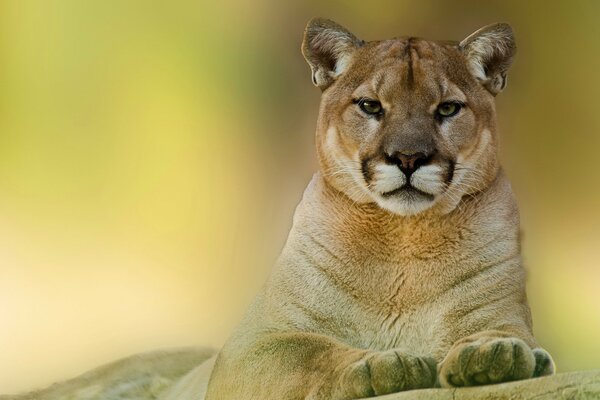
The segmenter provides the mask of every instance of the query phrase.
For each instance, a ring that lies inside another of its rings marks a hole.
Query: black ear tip
[[[499,23],[498,25],[498,29],[503,32],[507,35],[514,36],[514,31],[511,25],[507,23]]]
[[[494,27],[499,30],[512,30],[512,28],[510,24],[506,22],[499,22],[489,26]]]
[[[339,27],[339,25],[333,21],[325,18],[319,17],[313,17],[307,22],[306,29],[307,30],[321,29],[326,28]]]
[[[500,23],[496,23],[488,26],[483,29],[484,30],[488,32],[494,32],[505,37],[514,37],[514,31],[512,27],[509,23],[501,22]]]

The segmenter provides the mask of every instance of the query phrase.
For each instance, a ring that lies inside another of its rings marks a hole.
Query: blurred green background
[[[367,40],[411,34],[435,39],[461,39],[484,24],[502,21],[512,23],[520,50],[505,92],[497,98],[502,136],[502,158],[520,203],[524,236],[524,256],[529,272],[529,292],[537,338],[554,356],[560,371],[600,367],[600,115],[598,98],[600,91],[600,2],[588,1],[264,1],[3,0],[0,4],[0,348],[0,392],[20,391],[63,379],[120,356],[164,346],[221,345],[261,285],[286,238],[295,205],[316,166],[313,139],[319,96],[299,50],[304,23],[312,16],[331,17]]]

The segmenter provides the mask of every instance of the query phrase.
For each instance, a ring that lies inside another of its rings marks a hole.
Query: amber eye
[[[440,104],[437,108],[436,112],[437,116],[444,118],[451,117],[455,115],[460,111],[463,106],[463,104],[459,102],[445,102]]]
[[[362,111],[370,115],[378,115],[382,114],[383,110],[381,103],[379,101],[367,99],[359,99],[357,102]]]

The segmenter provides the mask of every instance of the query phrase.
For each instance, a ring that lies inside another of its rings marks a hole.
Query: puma
[[[484,27],[460,42],[438,42],[408,37],[366,43],[332,21],[314,18],[307,26],[301,50],[312,70],[313,83],[323,91],[316,134],[319,169],[308,186],[295,213],[292,228],[274,272],[235,333],[219,353],[208,387],[207,400],[260,399],[355,399],[438,385],[445,387],[479,385],[522,379],[554,373],[552,358],[535,343],[525,291],[525,276],[520,255],[518,210],[508,181],[499,165],[494,98],[506,85],[506,75],[516,50],[512,29],[506,23]]]

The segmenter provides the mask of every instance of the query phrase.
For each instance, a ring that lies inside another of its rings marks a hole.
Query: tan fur
[[[553,372],[551,360],[537,345],[531,331],[531,319],[525,293],[525,274],[521,265],[518,210],[509,184],[498,163],[494,97],[504,86],[505,75],[515,50],[511,28],[504,24],[487,27],[459,44],[404,38],[364,43],[334,22],[319,19],[309,22],[302,50],[313,71],[313,82],[323,90],[316,140],[320,169],[309,185],[297,209],[289,237],[274,272],[237,330],[219,354],[209,385],[207,400],[248,399],[351,399],[434,385],[436,381],[445,386],[461,386],[525,378]],[[417,151],[431,151],[430,168],[414,172],[411,182],[429,194],[418,197],[385,195],[408,180],[385,160],[388,149],[411,153]],[[466,103],[458,115],[439,124],[433,117],[438,104],[454,99]],[[353,100],[364,97],[380,101],[385,112],[380,119],[365,115]]]

